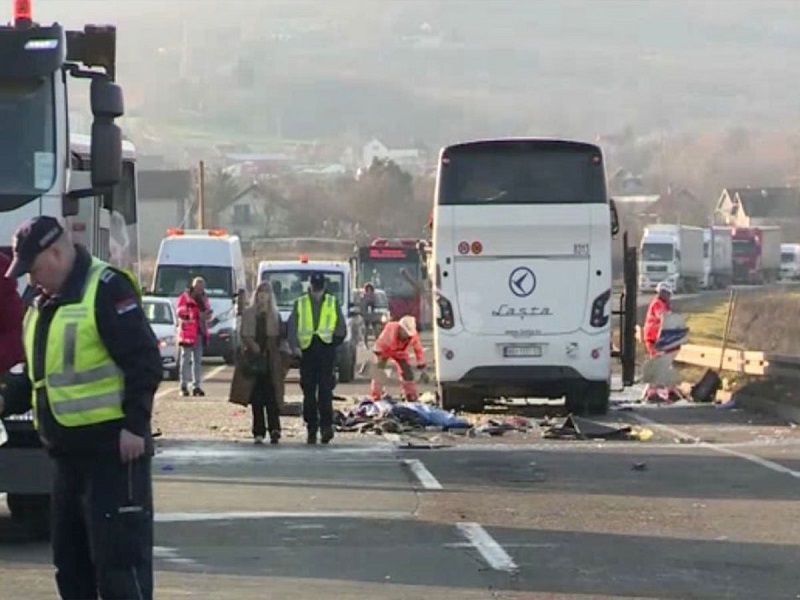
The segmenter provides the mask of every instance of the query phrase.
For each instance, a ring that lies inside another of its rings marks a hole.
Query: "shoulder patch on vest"
[[[115,310],[118,315],[122,315],[127,313],[137,308],[138,302],[135,297],[129,297],[121,300],[115,303]]]
[[[100,280],[104,283],[108,283],[116,276],[116,272],[110,268],[106,268],[100,276]]]

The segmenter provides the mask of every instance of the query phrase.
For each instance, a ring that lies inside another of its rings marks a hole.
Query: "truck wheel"
[[[438,390],[439,404],[443,410],[462,410],[468,412],[482,412],[484,405],[484,397],[481,393],[462,388],[452,388],[449,386],[440,385]]]
[[[342,383],[349,383],[353,381],[355,377],[355,365],[356,361],[354,352],[348,352],[347,354],[343,354],[342,358],[339,362],[338,369],[338,381]]]
[[[7,494],[7,504],[13,521],[17,522],[24,526],[37,541],[48,541],[50,537],[51,526],[50,495],[24,494]]]

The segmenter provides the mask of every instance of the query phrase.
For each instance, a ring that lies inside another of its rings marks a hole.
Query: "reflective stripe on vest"
[[[100,280],[109,264],[93,258],[80,302],[57,308],[49,327],[45,357],[45,379],[33,381],[33,395],[34,419],[37,423],[36,398],[37,390],[45,389],[50,407],[56,421],[65,428],[92,425],[123,418],[122,404],[124,388],[124,376],[108,352],[98,332],[95,317],[95,301]],[[31,306],[26,315],[24,329],[26,357],[31,368],[30,375],[34,375],[34,351],[36,344],[36,329],[39,316],[39,310]]]
[[[333,340],[333,336],[337,323],[336,300],[334,296],[326,294],[320,308],[319,321],[315,327],[313,323],[313,315],[312,300],[308,293],[298,299],[296,306],[297,316],[297,330],[298,344],[302,350],[309,348],[315,335],[324,343],[331,344]]]

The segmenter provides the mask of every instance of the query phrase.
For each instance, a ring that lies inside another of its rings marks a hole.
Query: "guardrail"
[[[800,356],[766,353],[758,351],[731,349],[726,349],[724,358],[720,347],[716,347],[689,344],[682,346],[674,362],[715,369],[719,369],[722,358],[722,370],[734,373],[783,379],[800,379]]]

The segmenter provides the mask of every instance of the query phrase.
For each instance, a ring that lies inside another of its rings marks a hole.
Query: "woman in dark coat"
[[[283,403],[285,373],[281,353],[281,336],[280,317],[270,285],[262,282],[255,290],[251,304],[242,312],[240,337],[245,352],[259,356],[262,367],[255,376],[249,399],[253,417],[252,433],[256,444],[262,444],[268,432],[272,444],[277,444],[281,436],[280,407]]]

